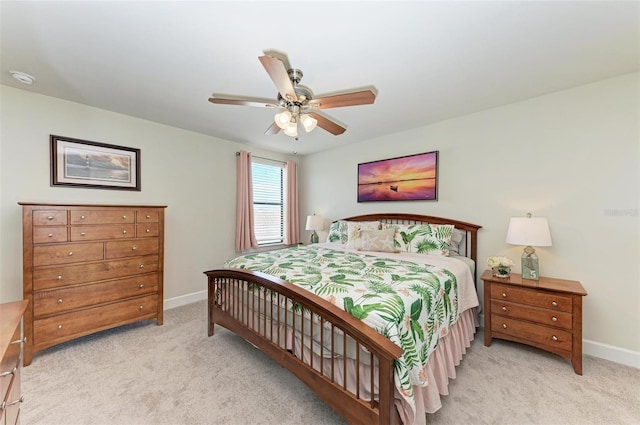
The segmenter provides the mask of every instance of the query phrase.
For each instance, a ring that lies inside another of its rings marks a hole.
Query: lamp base
[[[538,258],[533,247],[527,246],[524,250],[521,259],[522,278],[530,280],[539,280],[539,267]]]
[[[319,237],[315,230],[311,232],[310,242],[311,244],[318,243],[319,241]]]

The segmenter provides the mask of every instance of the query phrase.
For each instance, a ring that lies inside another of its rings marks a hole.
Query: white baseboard
[[[164,300],[164,310],[167,310],[185,305],[197,302],[202,300],[206,300],[208,296],[208,291],[205,290],[197,292]]]
[[[633,367],[640,369],[640,353],[634,351],[589,340],[583,339],[583,354],[608,360],[617,363]],[[480,327],[484,329],[484,314],[480,314],[479,317]]]

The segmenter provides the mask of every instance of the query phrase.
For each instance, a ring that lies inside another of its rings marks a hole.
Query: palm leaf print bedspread
[[[440,337],[446,335],[450,327],[458,318],[457,282],[454,274],[444,268],[402,260],[330,249],[325,247],[310,245],[244,255],[226,263],[226,267],[247,269],[266,273],[302,287],[341,308],[356,318],[361,320],[402,348],[405,352],[395,363],[395,384],[415,412],[412,385],[426,385],[426,375],[423,370],[431,353],[435,350]]]

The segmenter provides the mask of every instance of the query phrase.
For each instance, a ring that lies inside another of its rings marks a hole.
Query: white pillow
[[[346,248],[356,249],[360,249],[361,241],[361,232],[366,230],[368,231],[375,230],[379,230],[380,226],[380,221],[366,221],[364,222],[347,222],[347,238]]]
[[[447,224],[443,225],[429,224],[417,224],[413,225],[386,225],[389,227],[396,227],[395,240],[395,244],[400,252],[410,252],[437,255],[448,256],[454,226]]]
[[[362,230],[360,233],[360,246],[359,250],[383,252],[398,252],[394,243],[394,238],[396,230],[395,227],[383,230]]]

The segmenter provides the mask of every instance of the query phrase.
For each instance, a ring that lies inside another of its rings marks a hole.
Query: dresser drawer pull
[[[553,322],[557,322],[558,320],[558,318],[554,316],[553,315],[551,319]]]
[[[55,218],[53,216],[49,215],[48,217],[47,215],[47,220],[52,220]]]
[[[558,341],[558,337],[554,335],[552,335],[551,339],[554,341]]]
[[[139,284],[139,288],[141,289],[144,288],[144,284]]]
[[[503,292],[502,295],[503,298],[506,298],[507,296],[507,294]]]
[[[502,310],[506,312],[507,311],[507,307],[505,305],[504,307],[503,305]]]
[[[127,233],[127,230],[123,230],[122,233],[125,234]]]
[[[81,218],[79,219],[84,220],[85,218],[85,216],[83,215],[79,217]]]
[[[61,324],[59,325],[58,326],[57,328],[59,329],[59,330],[63,328],[63,325]]]
[[[139,268],[141,269],[144,268],[144,264],[140,264]]]
[[[0,373],[0,378],[2,378],[8,376],[13,375],[17,372],[17,368],[15,367],[10,371],[8,371]]]
[[[139,310],[143,310],[144,306],[142,305],[140,305],[139,308]]]
[[[507,327],[508,326],[504,323],[503,322],[502,326],[505,330]]]
[[[71,250],[68,254],[68,256],[73,256],[73,252]]]
[[[145,231],[146,233],[150,233],[150,229],[147,228]]]
[[[555,307],[556,306],[558,305],[556,301],[552,301],[551,304],[551,305]]]
[[[12,402],[7,403],[6,406],[7,407],[20,403],[23,403],[24,401],[24,396],[21,396],[20,399],[16,400]]]
[[[62,275],[59,275],[55,278],[58,280],[62,280]]]
[[[126,217],[128,216],[124,215],[123,214],[122,219],[126,219],[125,220],[128,218]]]
[[[48,235],[49,238],[52,238],[53,236],[52,232],[51,234],[50,232]]]
[[[85,232],[81,232],[80,235],[80,236],[84,236],[87,234]]]
[[[136,251],[137,250],[137,246],[133,246],[132,249],[132,251]]]
[[[62,304],[63,301],[62,298],[59,298],[57,301],[58,304]]]
[[[15,340],[10,342],[10,344],[17,344],[26,343],[27,339],[28,338],[24,337],[21,339]]]
[[[152,217],[150,215],[146,215],[146,218],[149,219]]]

